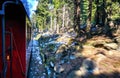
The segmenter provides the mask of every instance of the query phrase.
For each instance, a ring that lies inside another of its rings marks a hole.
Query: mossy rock
[[[59,38],[58,37],[57,42],[65,42],[66,44],[70,44],[71,43],[73,39],[68,37],[63,37],[65,36]]]
[[[61,53],[65,51],[66,49],[67,51],[68,46],[63,44],[63,45],[60,46],[56,52],[57,53]]]
[[[50,64],[51,61],[54,62],[56,61],[56,59],[53,55],[53,57],[50,57],[46,59],[46,64]]]

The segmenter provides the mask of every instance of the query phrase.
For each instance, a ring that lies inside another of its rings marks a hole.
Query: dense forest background
[[[60,33],[67,28],[68,30],[71,27],[75,28],[74,29],[78,34],[79,37],[82,34],[86,34],[88,36],[92,35],[90,33],[94,33],[92,32],[93,30],[95,35],[96,34],[104,34],[111,35],[110,32],[110,27],[113,26],[115,26],[112,28],[117,28],[117,27],[120,22],[120,1],[118,0],[40,0],[38,5],[38,9],[35,12],[37,13],[32,16],[34,24],[35,25],[40,29],[38,30],[43,31],[48,30],[52,32]],[[94,30],[96,29],[99,31],[95,32]],[[108,33],[109,31],[109,34]]]

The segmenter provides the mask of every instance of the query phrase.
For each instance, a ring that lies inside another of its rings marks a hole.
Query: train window
[[[27,18],[26,21],[26,38],[27,42],[26,40],[27,44],[26,44],[28,48],[28,45],[31,39],[31,35],[32,33],[31,29],[31,25],[28,20]]]

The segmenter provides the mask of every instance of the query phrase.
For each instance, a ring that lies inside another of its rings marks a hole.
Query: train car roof
[[[31,18],[32,14],[33,14],[37,7],[38,1],[36,0],[20,0],[22,3],[29,17]]]

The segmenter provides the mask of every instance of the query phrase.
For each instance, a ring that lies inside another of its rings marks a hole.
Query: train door
[[[6,70],[5,68],[6,72],[5,70],[6,75],[7,75],[11,78],[12,78],[12,63],[13,49],[13,36],[12,32],[8,31],[5,32],[5,38],[6,36],[5,40],[6,38],[5,43],[6,41],[6,47],[5,51],[6,55]]]
[[[2,44],[2,42],[5,42],[5,50],[4,55],[3,55],[2,48],[0,48],[0,78],[2,78],[6,77],[6,76],[9,71],[9,74],[8,74],[10,78],[12,78],[12,57],[13,43],[12,32],[8,31],[5,31],[5,35],[4,33],[5,37],[5,40],[2,40],[2,33],[0,33],[0,40],[1,38],[0,43],[0,47],[4,46]],[[0,26],[0,32],[2,32],[2,28]],[[5,57],[2,56],[4,56],[5,54]],[[8,66],[9,66],[9,67],[8,68]],[[10,74],[11,74],[11,75],[10,76]]]

